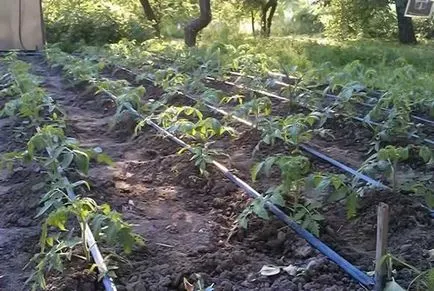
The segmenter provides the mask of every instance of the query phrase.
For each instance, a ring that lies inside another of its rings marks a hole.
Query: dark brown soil
[[[17,164],[11,173],[6,169],[0,169],[0,279],[0,290],[25,290],[24,284],[32,269],[23,270],[24,267],[38,250],[38,243],[40,228],[38,220],[34,220],[39,199],[44,191],[36,186],[44,181],[44,175],[39,168],[33,165],[23,165]],[[14,120],[8,118],[4,119],[0,119],[0,154],[23,149],[25,145],[21,137],[23,137],[13,129],[20,125]],[[19,130],[20,134],[24,132]]]
[[[126,257],[128,263],[119,261],[116,282],[119,290],[183,290],[182,281],[184,277],[193,280],[194,274],[200,274],[207,285],[214,283],[217,290],[364,290],[335,265],[319,254],[287,227],[276,220],[264,221],[252,218],[248,230],[233,230],[232,226],[236,218],[249,201],[242,192],[222,176],[212,170],[209,180],[201,176],[188,155],[177,155],[178,148],[168,140],[163,139],[148,127],[137,137],[132,139],[130,133],[134,123],[126,117],[117,127],[111,127],[113,108],[83,89],[76,91],[65,86],[57,72],[50,72],[43,60],[32,58],[35,72],[45,77],[45,88],[67,113],[67,132],[79,140],[83,147],[100,147],[115,160],[115,165],[111,167],[97,164],[92,165],[89,177],[92,187],[90,196],[99,202],[107,202],[133,224],[135,231],[146,239],[146,249],[138,249]],[[433,222],[414,201],[386,193],[373,192],[367,194],[361,202],[358,218],[349,222],[345,216],[345,208],[339,204],[326,208],[326,219],[321,238],[351,262],[366,271],[372,270],[375,251],[376,206],[382,201],[389,203],[392,213],[390,232],[390,251],[420,268],[428,267],[427,252],[434,247]],[[98,285],[95,277],[73,263],[62,275],[52,274],[49,280],[49,290],[96,290]],[[220,146],[233,156],[239,156],[237,168],[241,177],[248,179],[249,158],[243,158],[255,145],[257,137],[246,132],[236,140],[225,139]],[[29,275],[12,263],[15,259],[9,259],[10,265],[0,266],[0,275],[12,273],[3,290],[19,290],[20,283]],[[281,266],[294,265],[308,269],[296,277],[284,273],[270,277],[263,277],[258,273],[262,266],[268,264]],[[31,177],[22,173],[15,179],[11,177],[0,180],[0,187],[31,181]],[[17,242],[8,235],[6,247],[0,246],[1,257],[14,252]],[[19,255],[35,253],[37,234],[28,250],[24,245],[15,251]],[[29,200],[12,197],[15,209],[20,210],[19,205],[28,206]],[[398,279],[405,286],[411,279],[409,274],[399,272]],[[17,212],[25,218],[37,209],[35,204],[32,212],[31,206]],[[0,216],[1,227],[9,223],[6,217]],[[156,90],[149,86],[147,94],[155,94]],[[33,221],[25,229],[32,229]],[[264,148],[263,154],[272,149]],[[11,271],[14,267],[17,271],[16,275]],[[0,231],[0,244],[3,235]]]

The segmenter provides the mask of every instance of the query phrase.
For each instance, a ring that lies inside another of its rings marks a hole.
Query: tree
[[[159,38],[161,33],[160,28],[160,21],[156,16],[152,7],[150,4],[149,0],[140,0],[140,2],[143,8],[146,18],[154,24],[152,24],[153,26],[155,31],[155,35]]]
[[[270,36],[271,30],[272,21],[278,4],[278,0],[243,0],[241,1],[237,0],[232,2],[233,5],[237,7],[241,11],[250,12],[251,24],[253,34],[255,34],[255,17],[258,11],[260,13],[260,21],[261,35],[266,36]],[[241,15],[243,17],[249,14],[245,13]]]
[[[412,19],[409,17],[405,17],[405,11],[407,3],[408,0],[395,0],[395,2],[398,24],[398,33],[399,41],[404,44],[416,44],[417,42],[413,26]]]
[[[267,2],[262,5],[261,18],[261,31],[263,36],[269,37],[271,32],[271,30],[272,20],[277,7],[277,0],[268,0]],[[267,18],[267,14],[268,12],[268,16]]]
[[[397,25],[398,29],[398,38],[401,43],[410,44],[416,43],[416,38],[411,18],[405,17],[405,10],[408,0],[318,0],[317,4],[325,6],[330,16],[330,20],[325,24],[327,34],[336,37],[345,38],[351,35],[360,35],[374,37],[386,37],[391,36]],[[395,4],[396,12],[390,9],[390,4]]]
[[[189,23],[185,27],[184,31],[185,35],[184,36],[185,44],[190,47],[196,46],[196,41],[198,33],[203,29],[210,23],[212,19],[211,6],[210,0],[199,0],[200,12],[200,16]]]

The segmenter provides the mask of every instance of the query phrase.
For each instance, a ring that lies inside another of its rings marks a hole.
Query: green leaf
[[[88,182],[83,180],[80,180],[71,184],[72,188],[75,188],[82,185],[86,186],[86,187],[89,191],[91,188]]]
[[[133,247],[135,243],[135,239],[133,235],[131,234],[131,230],[128,228],[124,227],[120,229],[117,236],[118,236],[119,241],[122,246],[124,250],[127,254],[131,253]]]
[[[262,199],[256,199],[252,204],[252,208],[254,213],[259,217],[265,220],[268,220],[269,218],[268,212],[265,208],[265,201]]]
[[[309,218],[305,217],[301,223],[301,226],[306,229],[309,230],[310,228],[311,220]]]
[[[423,160],[426,164],[427,163],[431,160],[432,156],[432,153],[430,149],[426,146],[422,146],[419,151],[419,155]]]
[[[405,291],[405,289],[401,287],[398,283],[397,284],[393,278],[392,281],[387,282],[385,287],[384,290],[385,291]]]
[[[409,148],[407,147],[403,148],[400,151],[399,156],[401,160],[407,160],[409,157]]]
[[[62,260],[59,253],[54,253],[52,256],[51,261],[52,267],[56,270],[61,273],[63,273],[63,269],[64,271]]]
[[[434,290],[434,268],[429,269],[424,277],[424,281],[425,281],[427,285],[429,290]]]
[[[313,234],[318,237],[320,232],[320,226],[318,222],[316,221],[310,221],[310,222],[307,229]]]
[[[46,240],[46,244],[51,247],[53,246],[54,242],[54,238],[52,237],[47,237]]]
[[[113,166],[114,164],[114,163],[110,156],[106,154],[102,153],[97,155],[97,162],[101,164],[105,164],[109,166]]]
[[[266,176],[269,177],[271,173],[271,168],[278,158],[279,157],[270,157],[266,159],[264,163],[264,171]]]
[[[350,218],[351,218],[355,217],[357,213],[358,197],[357,193],[353,191],[352,191],[348,197],[347,196],[346,203],[347,217]]]
[[[299,208],[298,211],[297,210],[293,216],[294,220],[298,221],[302,221],[301,220],[305,215],[307,213],[305,209],[303,208]]]
[[[46,221],[48,225],[54,226],[58,228],[63,231],[66,231],[65,225],[67,220],[68,215],[67,210],[66,208],[62,208],[58,209],[54,212],[50,213],[50,214]]]
[[[63,156],[63,158],[61,164],[62,169],[66,169],[65,170],[69,167],[73,160],[74,156],[75,155],[71,152],[66,152]]]
[[[35,217],[36,218],[40,217],[42,215],[54,204],[55,200],[50,200],[46,202],[45,201],[44,205],[39,211]]]
[[[257,176],[258,174],[261,170],[264,164],[264,162],[259,162],[261,163],[257,163],[252,167],[251,172],[251,177],[252,181],[256,181]]]
[[[270,201],[274,204],[283,207],[286,205],[285,199],[283,197],[280,192],[274,192],[270,197]]]
[[[334,188],[335,189],[337,190],[340,189],[341,186],[345,185],[345,184],[340,176],[337,176],[335,175],[331,177],[331,181]]]
[[[77,150],[73,150],[74,154],[74,161],[76,164],[78,168],[78,170],[84,174],[88,174],[89,166],[89,156],[85,153],[81,151]]]
[[[106,204],[102,204],[100,207],[101,212],[102,211],[104,215],[108,215],[111,211],[111,208],[109,204],[105,203]]]
[[[100,239],[98,238],[100,237],[104,222],[105,222],[106,218],[104,215],[95,215],[97,216],[93,217],[91,225],[92,231],[95,236],[96,239]]]

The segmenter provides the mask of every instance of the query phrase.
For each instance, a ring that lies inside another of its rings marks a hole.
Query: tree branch
[[[198,33],[210,23],[212,19],[211,6],[210,0],[199,0],[200,14],[199,18],[195,19],[188,24],[184,29],[185,33],[185,44],[190,47],[196,46],[196,41]]]
[[[160,31],[159,20],[156,16],[152,7],[150,4],[149,0],[140,0],[140,2],[143,8],[146,18],[153,23],[152,26],[154,27],[155,33],[157,37],[160,37],[161,32]]]

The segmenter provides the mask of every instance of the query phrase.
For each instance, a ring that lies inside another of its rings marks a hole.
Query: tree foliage
[[[330,0],[328,4],[325,8],[325,12],[323,18],[327,35],[341,38],[345,38],[349,36],[382,37],[391,35],[396,33],[396,26],[394,12],[390,9],[388,0]]]
[[[413,31],[420,37],[431,38],[434,34],[434,25],[431,19],[410,20],[402,15],[407,0],[325,0],[311,1],[309,5],[305,0],[185,0],[110,0],[106,1],[92,0],[48,0],[43,2],[48,42],[61,42],[65,48],[73,49],[81,44],[99,45],[116,42],[122,39],[128,39],[140,41],[155,37],[168,37],[183,38],[186,30],[189,37],[188,43],[192,44],[200,29],[192,29],[192,23],[202,22],[197,28],[203,28],[210,22],[212,10],[213,21],[207,30],[211,30],[214,36],[227,38],[243,31],[254,35],[259,31],[262,36],[295,34],[299,33],[308,34],[324,32],[326,36],[343,39],[350,37],[389,38],[398,38],[404,43],[415,43]],[[201,3],[209,2],[211,9],[205,13],[200,14]],[[400,13],[398,18],[396,6]]]
[[[73,49],[81,43],[92,44],[96,45],[106,43],[116,42],[123,38],[136,39],[141,41],[147,39],[153,34],[149,24],[145,19],[143,14],[136,13],[139,7],[140,3],[135,1],[116,1],[104,2],[96,0],[89,0],[85,1],[75,0],[50,0],[44,2],[44,17],[46,24],[47,38],[49,42],[61,42],[65,48]]]

